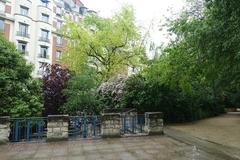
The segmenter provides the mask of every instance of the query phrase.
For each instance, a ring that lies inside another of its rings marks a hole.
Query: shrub
[[[37,116],[41,116],[43,108],[42,102],[41,91],[41,82],[31,77],[32,67],[31,65],[26,64],[26,61],[22,55],[18,52],[13,44],[9,42],[0,34],[0,100],[0,116],[22,117]]]

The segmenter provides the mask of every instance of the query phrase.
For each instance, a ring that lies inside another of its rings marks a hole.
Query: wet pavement
[[[49,143],[17,143],[0,146],[0,160],[159,160],[236,160],[240,160],[240,133],[239,129],[240,125],[240,114],[227,114],[221,116],[200,121],[193,123],[174,125],[166,127],[164,136],[147,136],[122,138],[102,139],[80,139],[72,141],[68,141]]]
[[[192,123],[188,123],[173,125],[169,126],[173,129],[175,129],[191,135],[205,140],[208,141],[226,146],[232,147],[240,149],[240,112],[229,112],[229,113],[216,117],[206,119],[198,121]]]
[[[199,149],[195,146],[183,143],[173,139],[166,136],[145,136],[143,137],[137,137],[121,138],[109,139],[87,140],[69,141],[53,143],[23,143],[11,144],[3,146],[0,146],[0,159],[3,160],[152,160],[156,159],[167,160],[212,160],[216,159],[220,160],[222,159],[213,154],[208,153]]]

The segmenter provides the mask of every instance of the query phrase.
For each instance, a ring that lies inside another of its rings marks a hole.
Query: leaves
[[[68,114],[75,115],[79,112],[87,111],[88,114],[93,113],[98,114],[101,110],[99,107],[99,103],[97,99],[97,95],[96,88],[98,84],[97,78],[95,74],[91,69],[87,68],[86,67],[84,73],[79,74],[79,73],[72,76],[70,80],[68,81],[67,86],[64,90],[63,92],[65,97],[66,97],[66,103],[60,108],[63,113]]]
[[[22,117],[37,116],[41,116],[43,108],[42,102],[41,91],[41,82],[31,77],[32,67],[31,65],[26,64],[26,61],[20,53],[16,49],[14,45],[6,40],[1,34],[0,36],[0,100],[1,98],[0,105],[0,116]]]
[[[65,89],[67,82],[68,81],[70,77],[70,73],[69,70],[58,64],[54,64],[52,65],[48,64],[44,64],[41,66],[45,73],[42,78],[43,82],[43,86],[42,91],[43,89],[44,102],[44,106],[45,110],[44,111],[44,115],[52,115],[60,113],[59,109],[65,102],[65,98],[63,94],[63,89]]]
[[[105,18],[99,17],[95,15],[90,15],[86,16],[82,22],[78,24],[70,21],[66,24],[65,29],[63,29],[63,33],[69,40],[66,52],[63,57],[63,62],[72,70],[76,72],[81,72],[84,70],[80,66],[87,65],[93,67],[103,80],[107,80],[112,76],[116,75],[120,73],[126,72],[129,66],[136,66],[140,65],[141,58],[144,57],[144,50],[142,44],[141,36],[138,28],[135,24],[135,19],[133,10],[130,6],[125,6],[121,11],[111,18]]]

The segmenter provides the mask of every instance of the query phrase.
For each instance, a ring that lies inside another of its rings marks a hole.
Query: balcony
[[[41,54],[42,53],[38,54],[38,58],[40,58],[49,59],[49,55]]]
[[[41,41],[45,42],[50,43],[50,39],[49,41],[48,37],[41,37],[40,36],[39,41]]]
[[[17,36],[19,36],[29,38],[30,36],[28,33],[19,31],[17,32]]]

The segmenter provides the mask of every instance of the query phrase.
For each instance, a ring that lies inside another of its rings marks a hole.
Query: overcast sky
[[[87,8],[97,11],[99,15],[104,17],[108,17],[112,16],[114,12],[119,11],[122,5],[127,4],[129,4],[133,6],[135,10],[136,15],[137,23],[145,29],[145,31],[149,29],[150,24],[153,24],[152,31],[151,29],[150,41],[153,41],[157,45],[168,42],[168,38],[166,35],[166,31],[159,31],[159,27],[160,21],[164,21],[164,17],[171,17],[175,14],[177,15],[181,11],[185,4],[185,0],[82,0],[82,1]]]

